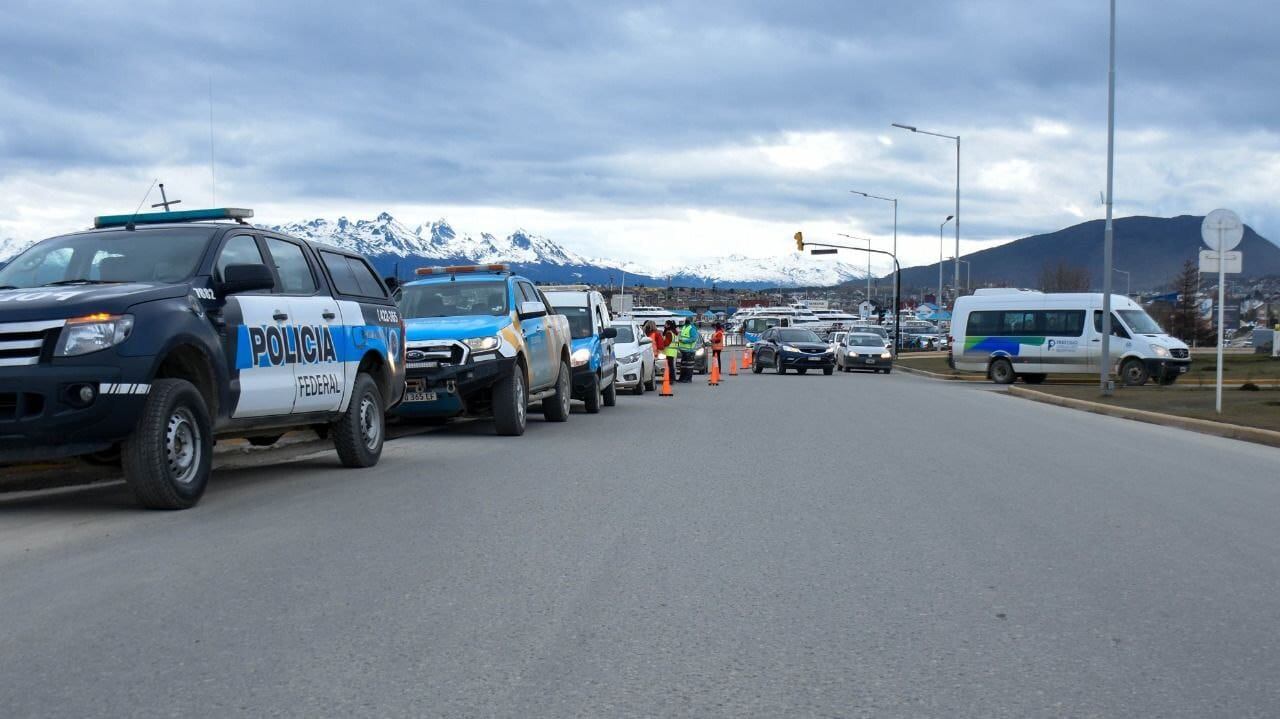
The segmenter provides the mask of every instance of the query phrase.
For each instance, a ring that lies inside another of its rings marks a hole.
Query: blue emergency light
[[[95,229],[133,225],[190,222],[213,220],[233,220],[243,223],[248,218],[254,217],[252,209],[236,208],[214,208],[212,209],[203,209],[123,215],[99,216],[94,218]]]

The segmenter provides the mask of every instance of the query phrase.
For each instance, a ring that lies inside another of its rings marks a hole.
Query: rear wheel
[[[833,375],[834,371],[834,367],[826,367],[828,368],[823,368],[823,374],[827,376]]]
[[[616,406],[617,390],[616,379],[604,389],[602,398],[604,406],[611,407]]]
[[[758,361],[752,364],[752,373],[759,374],[763,372],[763,365]]]
[[[543,398],[541,408],[546,420],[556,422],[564,422],[569,418],[570,410],[571,384],[571,374],[568,364],[561,362],[560,368],[555,387],[555,393],[551,396]]]
[[[1041,373],[1036,373],[1034,374],[1026,374],[1022,375],[1023,381],[1027,384],[1037,385],[1043,383],[1048,375]]]
[[[805,375],[807,372],[807,368],[805,368],[801,367],[796,370],[797,373],[801,375]]]
[[[332,433],[336,450],[340,461],[345,466],[355,468],[371,467],[378,463],[382,449],[385,433],[382,398],[375,382],[368,374],[360,373],[356,379],[348,409],[332,426]]]
[[[656,379],[657,371],[655,367],[653,376],[648,380],[643,382],[643,387],[644,391],[656,391]]]
[[[524,366],[517,362],[509,376],[493,387],[493,412],[496,434],[503,436],[519,436],[524,433],[527,423],[527,404],[528,406]]]
[[[1011,362],[1007,359],[1003,358],[998,358],[991,362],[989,369],[989,373],[990,377],[994,383],[1004,385],[1010,384],[1014,382],[1016,378]]]
[[[1129,359],[1122,363],[1120,370],[1120,375],[1125,385],[1130,386],[1140,386],[1145,384],[1149,378],[1149,374],[1144,363],[1137,359]]]
[[[191,383],[180,379],[158,379],[153,382],[138,423],[133,433],[122,443],[120,455],[126,481],[140,504],[149,509],[183,509],[194,506],[206,488],[212,460],[212,443],[211,423],[203,398]]]

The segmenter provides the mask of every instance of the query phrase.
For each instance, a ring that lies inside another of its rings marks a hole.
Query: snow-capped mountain
[[[14,238],[0,238],[0,265],[6,262],[12,257],[21,252],[34,243],[28,240],[18,240]]]
[[[361,252],[370,258],[382,273],[408,276],[416,267],[453,263],[506,263],[532,279],[541,281],[607,283],[620,280],[625,272],[628,284],[673,284],[684,286],[755,287],[834,285],[852,279],[863,278],[866,274],[849,265],[836,262],[822,262],[790,253],[774,258],[749,258],[738,256],[717,259],[669,271],[658,271],[631,262],[584,257],[542,236],[520,229],[502,238],[486,232],[471,234],[458,231],[443,219],[410,229],[385,211],[372,220],[340,218],[333,220],[322,218],[279,225],[272,229],[303,238]]]
[[[673,284],[688,284],[686,278],[714,282],[720,286],[731,286],[743,284],[761,284],[771,286],[832,286],[855,279],[865,279],[866,272],[846,263],[818,260],[806,255],[788,252],[776,257],[758,258],[732,255],[680,268],[672,272]]]

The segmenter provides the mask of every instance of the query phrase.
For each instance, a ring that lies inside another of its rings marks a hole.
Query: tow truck
[[[406,321],[406,400],[395,410],[398,417],[443,421],[458,416],[492,417],[497,435],[518,436],[525,431],[529,406],[538,400],[545,419],[561,423],[569,418],[572,383],[569,323],[533,282],[515,274],[504,264],[418,268],[416,275],[423,278],[400,285],[397,304]]]

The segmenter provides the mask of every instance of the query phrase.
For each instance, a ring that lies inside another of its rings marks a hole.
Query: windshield
[[[632,343],[636,341],[631,325],[612,325],[617,332],[616,343]]]
[[[1118,310],[1117,312],[1126,324],[1137,334],[1164,334],[1165,332],[1144,310]]]
[[[849,340],[850,345],[862,347],[883,347],[883,339],[876,335],[854,335]]]
[[[592,325],[590,312],[588,307],[563,306],[556,306],[557,313],[564,315],[568,320],[572,339],[580,339],[592,336]]]
[[[779,340],[785,342],[806,342],[819,343],[821,341],[815,333],[809,330],[795,329],[785,329],[779,331],[778,336]]]
[[[467,282],[447,281],[420,285],[416,284],[404,285],[399,303],[402,314],[407,318],[419,318],[461,316],[498,316],[507,313],[507,284],[503,282]]]
[[[0,270],[0,287],[29,288],[51,284],[151,282],[173,283],[182,281],[193,275],[216,228],[200,227],[103,231],[52,238],[35,245],[16,257]]]

